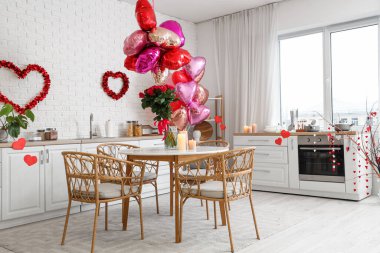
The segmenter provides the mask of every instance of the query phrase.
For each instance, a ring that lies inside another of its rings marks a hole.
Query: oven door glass
[[[343,146],[299,146],[299,168],[300,180],[318,181],[337,182],[344,182],[344,151]]]

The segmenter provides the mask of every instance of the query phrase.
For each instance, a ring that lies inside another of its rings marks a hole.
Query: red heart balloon
[[[24,162],[29,166],[31,166],[37,163],[37,158],[36,156],[26,155],[24,157]]]
[[[154,28],[156,27],[156,18],[155,13],[151,5],[148,0],[138,0],[136,4],[135,13],[136,18],[139,25],[142,30],[149,31]]]
[[[12,144],[12,148],[15,150],[23,150],[25,146],[26,142],[25,138],[22,138],[18,139],[19,140],[13,142]]]
[[[280,145],[282,144],[282,138],[280,137],[275,140],[275,144]]]
[[[178,100],[176,101],[170,103],[170,104],[172,111],[173,112],[177,111],[179,109],[183,106],[185,106],[185,105],[182,101]]]
[[[40,73],[44,80],[44,84],[42,89],[38,95],[23,107],[13,102],[0,92],[0,102],[7,104],[11,104],[16,111],[20,114],[24,114],[26,110],[34,108],[38,103],[44,99],[48,93],[50,86],[50,79],[49,75],[44,68],[38,65],[34,64],[27,65],[27,67],[22,70],[20,69],[12,63],[4,60],[0,61],[0,68],[4,67],[13,71],[17,75],[19,79],[24,79],[31,71],[35,71]]]
[[[129,87],[129,80],[127,76],[123,73],[121,72],[117,72],[115,73],[111,71],[107,71],[103,76],[102,81],[102,87],[104,91],[105,91],[107,95],[116,100],[117,100],[124,96],[124,94],[128,91]],[[123,85],[119,93],[115,93],[115,92],[109,89],[108,83],[108,79],[109,77],[116,78],[121,78],[123,82]]]
[[[162,57],[162,66],[169,69],[174,70],[176,70],[187,64],[191,61],[191,57],[190,53],[186,50],[185,50],[181,48],[177,49],[171,50],[165,53]]]
[[[181,83],[186,83],[191,81],[192,80],[191,77],[189,77],[185,71],[186,70],[181,70],[173,72],[172,76],[172,80],[174,84]]]
[[[281,132],[281,136],[284,138],[289,138],[290,136],[290,132],[286,130],[282,130]]]
[[[124,62],[124,66],[129,70],[134,71],[136,71],[136,66],[137,56],[135,55],[130,55],[132,56],[127,56]]]

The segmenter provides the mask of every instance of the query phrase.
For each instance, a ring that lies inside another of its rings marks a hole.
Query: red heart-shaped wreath
[[[107,95],[116,100],[117,100],[124,96],[127,91],[128,91],[129,87],[129,80],[127,76],[123,73],[121,72],[117,72],[115,73],[111,71],[108,71],[104,73],[102,80],[102,87],[104,91],[105,91]],[[119,93],[115,93],[115,92],[109,89],[108,83],[108,79],[109,77],[116,78],[121,78],[123,82],[123,85]]]
[[[36,71],[40,73],[43,77],[44,81],[44,85],[41,91],[35,98],[30,101],[23,107],[15,103],[9,99],[0,91],[0,101],[7,104],[11,104],[18,113],[23,114],[26,110],[34,108],[36,105],[44,99],[48,93],[50,86],[50,79],[49,75],[44,68],[38,65],[34,64],[27,65],[26,69],[21,70],[11,62],[3,60],[0,63],[0,68],[6,68],[14,71],[14,72],[18,77],[19,79],[23,79],[32,71]]]

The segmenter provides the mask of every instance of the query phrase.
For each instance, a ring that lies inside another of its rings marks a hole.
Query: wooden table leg
[[[222,225],[225,226],[226,224],[226,215],[224,201],[219,201],[220,212],[221,214]]]
[[[180,233],[180,221],[179,198],[179,185],[176,183],[174,184],[175,188],[175,231],[176,243],[180,243],[181,242]]]
[[[170,164],[170,216],[173,216],[173,197],[174,181],[174,175],[173,177],[174,173],[173,162],[168,163]]]

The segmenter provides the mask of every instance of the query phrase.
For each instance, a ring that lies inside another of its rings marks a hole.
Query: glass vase
[[[168,130],[166,131],[165,132],[165,139],[164,144],[165,142],[165,148],[168,149],[176,149],[177,145],[177,131],[176,127],[169,126]]]

